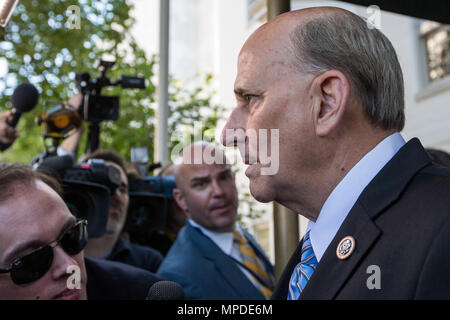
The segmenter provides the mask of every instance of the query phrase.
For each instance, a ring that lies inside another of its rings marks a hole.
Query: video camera
[[[155,242],[164,231],[166,226],[169,199],[173,199],[172,191],[175,187],[175,180],[174,176],[153,176],[129,181],[129,195],[130,201],[127,219],[123,230],[129,233],[131,242],[152,247],[155,245]]]
[[[74,165],[73,160],[71,156],[52,156],[43,160],[36,169],[56,177],[60,181],[63,187],[63,199],[74,216],[88,220],[88,234],[90,238],[94,238],[102,236],[105,232],[108,219],[110,195],[114,193],[116,189],[121,183],[121,178],[119,169],[111,165],[100,159],[91,159],[84,163]]]
[[[76,75],[76,80],[80,90],[84,98],[84,102],[82,107],[79,111],[81,116],[85,121],[92,122],[99,122],[105,120],[118,120],[119,114],[119,97],[115,96],[102,96],[101,92],[104,87],[113,86],[120,86],[125,89],[145,89],[145,78],[134,76],[122,76],[115,81],[111,81],[106,75],[107,70],[113,67],[116,62],[100,60],[99,66],[99,70],[101,74],[98,78],[91,80],[91,77],[89,73],[81,73]]]
[[[36,169],[55,177],[59,180],[63,188],[63,199],[74,216],[88,220],[88,233],[90,238],[96,238],[104,235],[108,221],[110,197],[121,184],[120,169],[100,159],[91,159],[84,163],[74,164],[72,156],[49,156],[37,165]],[[152,247],[165,246],[171,246],[164,234],[166,226],[170,200],[173,199],[172,192],[175,187],[175,176],[152,176],[129,181],[129,205],[127,219],[123,230],[129,233],[131,242]]]
[[[145,89],[145,78],[136,76],[122,76],[112,82],[106,75],[106,72],[114,66],[115,62],[100,60],[98,69],[100,73],[100,77],[92,79],[90,73],[80,73],[76,75],[76,81],[79,89],[84,98],[81,106],[77,111],[71,106],[67,104],[59,104],[49,110],[38,116],[37,123],[43,127],[44,131],[44,137],[48,137],[56,139],[66,138],[68,132],[74,128],[80,127],[83,120],[90,123],[86,151],[92,152],[98,149],[100,132],[99,123],[106,120],[115,121],[119,118],[119,96],[103,96],[101,93],[104,87],[120,86],[125,89]]]

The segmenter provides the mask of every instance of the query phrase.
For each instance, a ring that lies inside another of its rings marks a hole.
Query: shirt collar
[[[203,234],[209,238],[225,253],[229,255],[231,255],[231,254],[233,247],[233,232],[215,232],[205,228],[194,221],[188,217],[187,221],[194,227],[200,230]]]
[[[320,212],[316,222],[310,221],[308,225],[307,231],[310,230],[311,243],[318,262],[320,260],[342,224],[348,214],[365,188],[378,173],[392,158],[405,143],[403,137],[397,132],[387,137],[361,159],[346,175],[339,183],[331,193],[325,202]]]

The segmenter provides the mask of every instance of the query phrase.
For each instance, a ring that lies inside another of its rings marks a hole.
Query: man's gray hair
[[[312,18],[296,27],[290,36],[293,46],[296,67],[300,67],[300,71],[316,75],[331,70],[341,71],[349,80],[352,94],[360,99],[366,115],[373,125],[388,130],[394,129],[398,131],[402,130],[405,122],[404,109],[404,88],[402,71],[394,49],[390,41],[376,28],[368,28],[367,23],[361,18],[349,12],[343,10]]]

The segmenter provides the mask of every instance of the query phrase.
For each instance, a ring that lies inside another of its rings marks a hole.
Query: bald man
[[[274,286],[273,268],[270,262],[254,239],[242,228],[236,225],[238,202],[238,197],[234,175],[221,150],[216,146],[200,142],[185,148],[175,165],[175,175],[177,188],[173,192],[175,200],[188,218],[186,226],[182,229],[159,269],[158,274],[172,281],[179,283],[185,289],[185,299],[239,300],[244,299],[256,300],[270,298]]]
[[[248,166],[246,171],[252,195],[261,202],[277,201],[310,220],[306,234],[288,263],[273,295],[274,299],[450,299],[450,171],[433,165],[418,139],[414,138],[406,143],[400,133],[405,123],[403,76],[396,54],[389,40],[378,30],[347,10],[329,7],[319,7],[285,13],[260,27],[245,43],[239,55],[235,91],[237,105],[231,114],[223,131],[222,140],[225,145],[238,145]],[[272,164],[262,161],[260,150],[278,150],[279,170],[271,175],[263,172]],[[275,133],[278,138],[264,146],[247,132],[259,132],[266,129],[272,137]]]

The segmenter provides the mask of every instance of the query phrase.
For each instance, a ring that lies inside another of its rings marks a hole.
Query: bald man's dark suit
[[[418,139],[412,139],[392,158],[363,191],[327,249],[299,299],[450,299],[450,170],[433,164]],[[286,299],[290,277],[294,268],[300,260],[301,242],[284,271],[272,298],[277,299]],[[337,245],[344,236],[353,236],[356,242],[355,250],[347,260],[338,260],[336,253]],[[372,264],[380,268],[381,289],[368,289],[367,280],[373,273],[368,273],[368,268]]]

